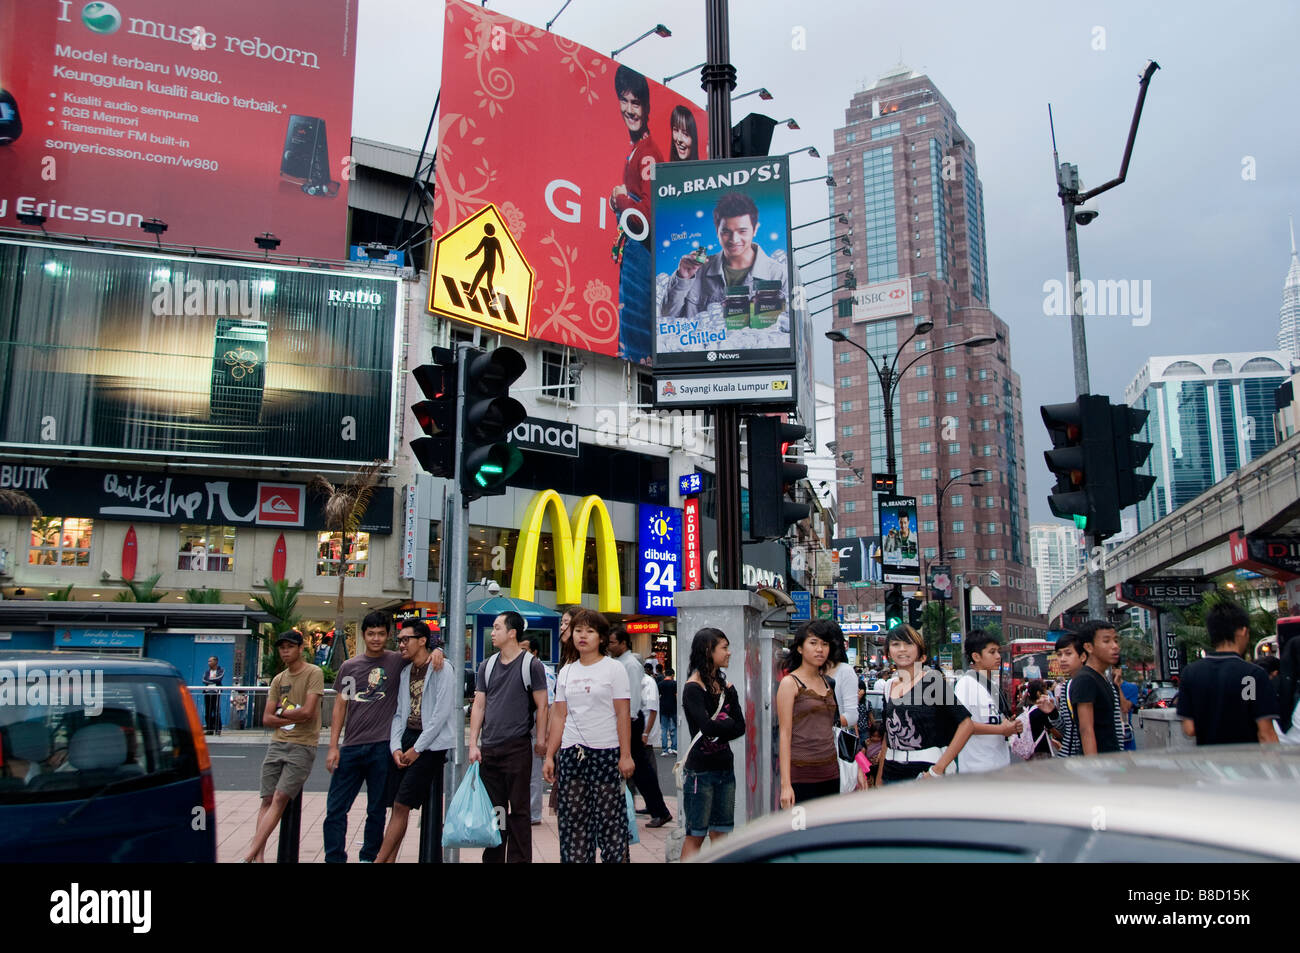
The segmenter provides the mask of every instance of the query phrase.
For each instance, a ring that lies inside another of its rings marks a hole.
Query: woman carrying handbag
[[[717,628],[703,628],[696,633],[691,648],[688,679],[682,690],[682,705],[691,739],[682,761],[673,769],[681,772],[685,834],[681,855],[683,862],[698,853],[706,835],[715,843],[734,829],[735,776],[731,740],[744,736],[745,724],[742,708],[734,686],[727,684],[723,670],[730,662],[729,640]]]

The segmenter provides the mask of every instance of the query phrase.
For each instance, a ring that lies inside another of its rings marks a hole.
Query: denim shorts
[[[697,772],[686,769],[683,774],[683,792],[685,832],[687,836],[702,837],[712,832],[729,834],[734,828],[734,806],[736,790],[734,770]]]

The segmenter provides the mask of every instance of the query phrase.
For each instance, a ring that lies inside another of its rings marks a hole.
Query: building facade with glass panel
[[[1147,360],[1126,390],[1125,399],[1130,406],[1150,412],[1137,439],[1152,443],[1152,452],[1141,472],[1157,477],[1148,497],[1136,506],[1138,529],[1142,530],[1187,503],[1232,473],[1276,447],[1277,439],[1273,423],[1276,390],[1290,376],[1292,357],[1282,350],[1222,354],[1159,356]]]

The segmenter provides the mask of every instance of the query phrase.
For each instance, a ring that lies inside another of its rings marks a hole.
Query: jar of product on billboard
[[[749,325],[754,328],[766,328],[774,325],[786,307],[780,280],[769,280],[755,279],[754,284],[755,291],[753,303],[753,314]]]
[[[724,312],[726,327],[731,330],[743,329],[749,327],[751,318],[751,301],[748,288],[743,285],[727,287],[724,305]]]

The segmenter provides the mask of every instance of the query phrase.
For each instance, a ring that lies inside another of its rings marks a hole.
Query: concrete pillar
[[[691,646],[696,632],[704,627],[716,627],[729,638],[732,662],[726,673],[728,682],[735,686],[744,710],[746,736],[732,742],[736,780],[735,826],[774,811],[780,796],[771,742],[775,712],[775,695],[779,677],[777,667],[786,632],[786,610],[773,610],[764,598],[747,590],[734,591],[707,589],[676,593],[675,600],[678,613],[676,659],[679,684],[684,688],[688,675]],[[677,830],[668,838],[668,861],[678,860],[683,830],[682,791],[678,786]],[[690,740],[684,710],[679,715],[679,751],[686,752]],[[781,628],[763,628],[764,617],[774,613],[782,621]]]

